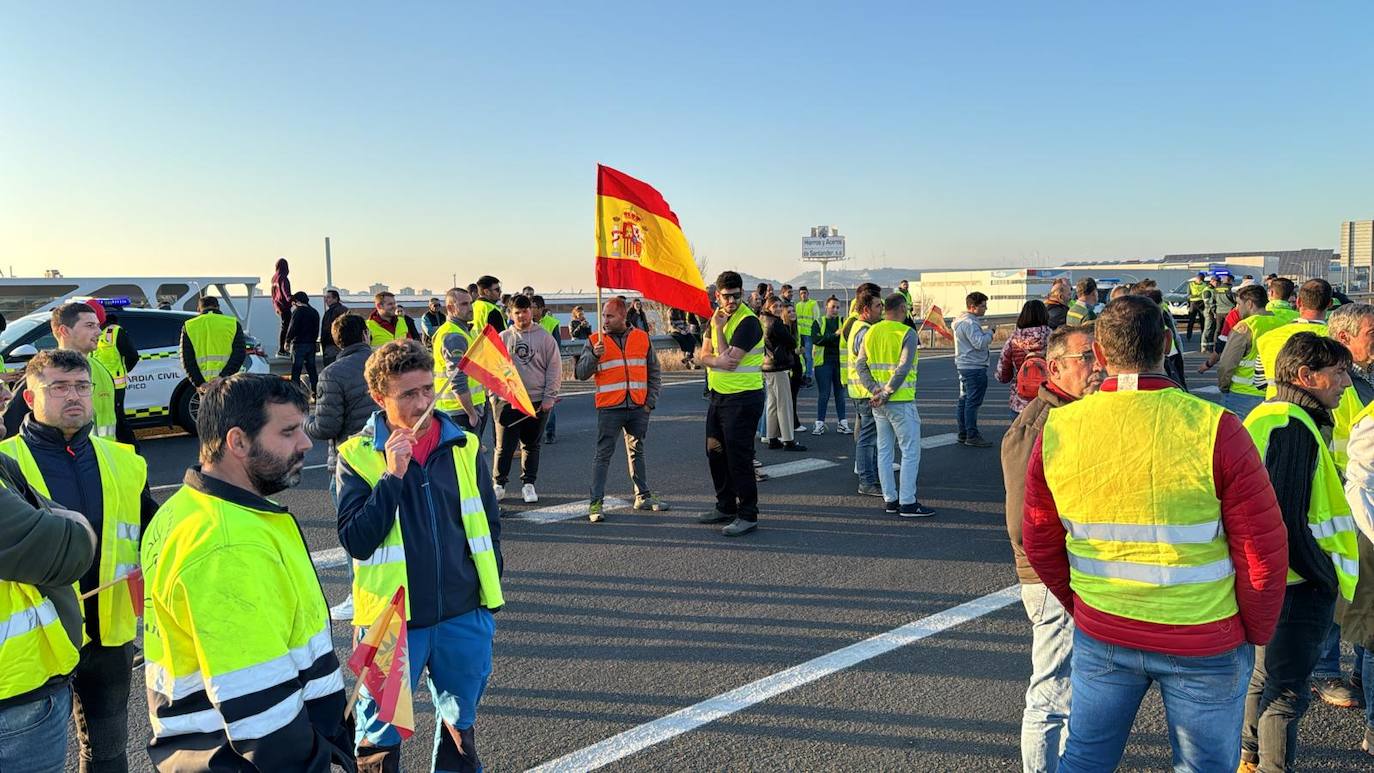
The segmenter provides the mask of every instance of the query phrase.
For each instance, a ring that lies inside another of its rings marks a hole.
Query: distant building
[[[1367,291],[1370,287],[1371,275],[1374,275],[1374,220],[1342,222],[1337,252],[1341,254],[1346,276],[1351,277],[1346,290]]]
[[[424,296],[428,296],[433,297],[435,294],[431,289],[427,288],[422,288],[418,294]]]
[[[406,286],[401,288],[397,292],[398,295],[406,296],[415,295],[415,291],[413,287]]]
[[[375,283],[369,286],[369,294],[374,296],[378,293],[390,292],[390,289],[388,285],[381,283]]]

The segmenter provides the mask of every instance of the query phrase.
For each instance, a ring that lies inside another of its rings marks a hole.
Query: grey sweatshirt
[[[986,368],[990,360],[990,346],[993,336],[992,330],[984,330],[982,326],[982,318],[966,311],[956,318],[953,327],[955,342],[955,361],[956,369],[969,369]]]
[[[647,375],[647,394],[645,403],[651,410],[655,407],[661,388],[661,373],[656,354],[651,348],[649,355],[646,359]],[[599,360],[594,352],[592,343],[589,338],[586,346],[576,361],[574,376],[579,380],[584,381],[594,377]],[[619,334],[607,333],[623,352],[629,334],[628,330]],[[620,407],[626,408],[637,407],[627,391],[625,402]]]
[[[890,387],[894,391],[901,386],[916,363],[918,344],[914,329],[908,328],[903,338],[898,364],[891,378],[884,384],[879,384],[871,373],[868,363],[866,350],[860,347],[856,362],[856,370],[863,386],[875,395],[881,387]]]
[[[517,371],[536,409],[541,401],[557,399],[561,388],[562,368],[561,354],[557,343],[552,336],[540,326],[536,324],[526,331],[520,331],[513,327],[508,328],[500,334],[511,356]]]

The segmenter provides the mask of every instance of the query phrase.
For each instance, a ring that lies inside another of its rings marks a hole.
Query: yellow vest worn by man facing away
[[[865,399],[870,398],[871,394],[858,378],[854,365],[858,354],[857,344],[863,344],[859,339],[859,333],[870,327],[869,323],[856,316],[852,316],[853,323],[846,322],[849,326],[848,334],[841,337],[840,364],[842,375],[850,399]]]
[[[1292,336],[1305,332],[1324,337],[1330,335],[1325,321],[1310,321],[1299,319],[1276,327],[1262,335],[1258,342],[1258,350],[1259,364],[1263,371],[1263,376],[1267,383],[1266,390],[1266,399],[1273,399],[1277,394],[1277,388],[1274,378],[1277,358],[1282,348]]]
[[[869,327],[862,342],[869,371],[876,382],[881,386],[887,385],[898,366],[904,339],[908,333],[914,334],[911,329],[903,323],[889,320],[882,320]],[[904,381],[888,398],[889,402],[914,402],[918,359],[914,359]]]
[[[447,360],[444,343],[448,335],[461,335],[466,342],[468,349],[472,346],[475,334],[466,331],[459,325],[447,319],[434,333],[432,344],[434,362],[435,388],[436,395],[440,395],[435,409],[451,413],[463,410],[462,403],[455,393],[449,389],[449,379],[447,371]],[[480,407],[486,404],[485,387],[475,378],[467,377],[469,392],[474,407]]]
[[[138,569],[141,526],[141,503],[147,476],[147,462],[128,445],[92,435],[90,439],[99,465],[103,509],[100,540],[98,584],[103,586]],[[137,630],[127,582],[121,582],[101,591],[97,597],[100,645],[108,647],[117,646],[133,640]],[[30,486],[44,497],[50,497],[50,491],[31,451],[21,436],[17,435],[0,442],[0,452],[16,460]]]
[[[1233,568],[1213,476],[1213,445],[1224,408],[1173,388],[1145,391],[1102,391],[1051,411],[1042,438],[1045,477],[1067,531],[1066,539],[1072,591],[1092,608],[1126,618],[1167,625],[1199,625],[1238,615]],[[1168,474],[1141,474],[1151,470],[1168,470]]]
[[[1339,584],[1340,594],[1348,601],[1352,600],[1358,577],[1358,555],[1356,526],[1346,499],[1342,482],[1332,457],[1316,425],[1304,409],[1285,401],[1268,401],[1255,408],[1245,419],[1244,423],[1255,443],[1261,457],[1265,456],[1272,432],[1297,420],[1311,432],[1318,448],[1317,469],[1312,483],[1311,498],[1308,510],[1308,526],[1317,544],[1331,558]],[[1290,568],[1288,575],[1288,584],[1303,583],[1304,579]]]
[[[453,461],[458,478],[458,487],[461,497],[460,515],[471,557],[476,569],[479,586],[479,601],[484,608],[495,610],[504,605],[496,557],[486,514],[477,482],[475,468],[479,444],[475,435],[468,433],[466,442],[452,447]],[[401,528],[401,519],[397,517],[381,544],[366,560],[354,561],[353,597],[355,626],[370,626],[401,585],[407,585],[406,546]],[[371,434],[359,434],[339,445],[339,457],[374,489],[386,471],[385,453],[376,449]],[[411,598],[407,593],[406,600],[408,618]]]
[[[816,322],[819,318],[819,309],[818,302],[812,298],[804,301],[798,301],[795,306],[799,336],[813,336]]]
[[[719,394],[733,394],[763,389],[763,377],[761,369],[764,357],[764,336],[761,336],[755,346],[745,354],[734,371],[726,371],[708,367],[707,372],[708,389]],[[757,318],[745,304],[741,303],[724,328],[723,338],[714,341],[715,353],[718,357],[730,347],[730,339],[742,320],[751,317]],[[705,335],[715,335],[713,323],[709,320]]]
[[[206,381],[219,377],[231,358],[234,339],[238,330],[238,322],[235,318],[211,311],[208,311],[186,321],[184,328],[194,353],[197,366]]]
[[[1248,349],[1232,374],[1230,388],[1233,393],[1258,397],[1263,395],[1266,384],[1257,377],[1256,365],[1259,361],[1258,343],[1260,338],[1272,330],[1286,323],[1284,319],[1271,314],[1249,316],[1236,323],[1234,329],[1245,329],[1248,334]]]

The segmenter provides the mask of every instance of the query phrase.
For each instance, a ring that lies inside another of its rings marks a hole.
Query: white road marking
[[[958,437],[957,433],[944,433],[930,436],[923,436],[921,439],[921,446],[923,450],[958,444]]]
[[[346,565],[349,561],[349,557],[342,546],[323,550],[315,551],[310,554],[312,562],[317,569],[330,569],[340,567]]]
[[[155,492],[174,489],[180,487],[182,483],[178,482],[176,483],[159,485],[150,487],[150,492]],[[313,470],[326,468],[328,464],[317,464],[303,467],[303,471]]]
[[[563,504],[539,508],[506,516],[511,520],[520,520],[543,524],[561,521],[586,516],[590,500],[585,499]],[[610,511],[629,508],[631,503],[623,499],[612,497],[605,497],[603,501],[603,510]]]
[[[799,474],[837,466],[839,465],[832,460],[816,458],[804,458],[794,461],[764,466],[760,468],[756,468],[758,472],[766,474],[771,478],[776,478]]]
[[[1014,603],[1020,598],[1020,586],[1011,586],[944,611],[928,616],[766,677],[624,732],[531,769],[528,773],[547,773],[594,770],[690,731],[855,665],[984,616]]]
[[[1216,385],[1209,385],[1190,389],[1189,391],[1195,394],[1220,394],[1220,388]]]

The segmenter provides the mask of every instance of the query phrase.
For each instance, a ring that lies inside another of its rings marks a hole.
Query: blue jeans
[[[1322,646],[1318,662],[1312,673],[1312,679],[1336,679],[1343,678],[1341,666],[1341,628],[1339,624],[1333,623]],[[1354,645],[1354,662],[1352,670],[1352,678],[1362,675],[1362,665],[1366,659],[1366,651],[1362,646]]]
[[[1222,395],[1222,405],[1243,420],[1254,408],[1264,401],[1263,396],[1242,394],[1231,392],[1227,392]]]
[[[956,420],[959,437],[973,438],[980,437],[977,422],[977,412],[983,401],[987,390],[988,380],[986,367],[975,369],[959,369],[960,392],[956,405]]]
[[[429,627],[408,629],[409,662],[412,691],[417,687],[422,672],[428,668],[427,684],[432,699],[436,721],[435,738],[435,770],[453,769],[440,763],[447,750],[443,746],[453,744],[450,734],[442,727],[446,724],[458,730],[468,730],[475,723],[477,706],[485,690],[492,667],[492,644],[495,628],[494,617],[490,611],[480,608]],[[392,725],[380,721],[379,708],[367,689],[363,686],[357,706],[356,742],[367,741],[378,747],[397,747],[402,742],[399,733]],[[359,629],[360,637],[365,629]]]
[[[841,422],[846,419],[846,409],[845,405],[847,393],[840,379],[838,363],[832,361],[823,363],[815,367],[814,376],[818,388],[817,409],[817,421],[825,423],[828,404],[833,393],[836,415]]]
[[[1191,657],[1168,655],[1104,643],[1075,629],[1071,667],[1072,704],[1067,745],[1059,763],[1058,773],[1093,773],[1117,769],[1142,699],[1152,683],[1157,683],[1162,696],[1176,771],[1234,771],[1238,766],[1240,750],[1237,741],[1241,730],[1246,689],[1254,664],[1254,648],[1247,644],[1211,657]]]
[[[876,486],[880,484],[877,466],[877,431],[873,411],[866,397],[853,400],[859,426],[855,428],[855,472],[859,479],[860,485]]]
[[[1370,746],[1374,749],[1374,658],[1366,657],[1362,661],[1361,668],[1363,688],[1365,703],[1365,719],[1366,725],[1365,738],[1370,741]]]
[[[812,337],[809,335],[801,335],[801,341],[802,351],[804,362],[804,375],[807,377],[812,377],[814,370],[812,344]]]
[[[61,773],[64,768],[68,742],[68,727],[72,711],[72,695],[70,685],[50,695],[0,710],[0,769],[7,773]]]
[[[1032,674],[1026,694],[1021,729],[1021,749],[1024,773],[1055,773],[1068,736],[1067,729],[1070,712],[1071,686],[1071,661],[1074,626],[1072,617],[1053,594],[1042,584],[1021,584],[1021,594],[1024,608],[1033,627],[1032,658]]]
[[[897,501],[901,504],[914,504],[917,500],[916,494],[921,448],[921,425],[919,413],[913,401],[886,403],[873,409],[878,439],[877,446],[877,470],[885,501]],[[900,492],[892,467],[894,459],[894,446],[901,447]]]

